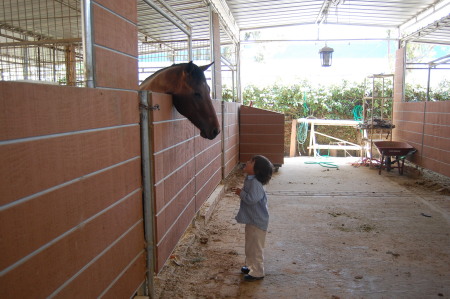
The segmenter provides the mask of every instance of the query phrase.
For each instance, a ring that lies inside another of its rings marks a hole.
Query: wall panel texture
[[[406,142],[415,147],[417,151],[412,157],[411,161],[420,166],[444,175],[450,177],[450,101],[434,102],[403,102],[403,92],[404,54],[405,48],[397,50],[396,63],[396,70],[394,102],[394,123],[396,127],[393,131],[393,140]]]
[[[131,297],[145,278],[145,267],[142,211],[139,121],[137,92],[53,86],[27,83],[1,82],[0,87],[1,98],[0,121],[0,205],[1,222],[0,229],[1,272],[0,285],[3,298],[35,297],[60,296],[78,298],[96,297],[106,293],[120,285],[125,295]],[[131,268],[139,278],[133,281],[126,277]]]
[[[241,106],[239,114],[240,120],[239,146],[240,148],[240,162],[244,163],[249,160],[255,155],[261,155],[266,156],[275,166],[281,166],[284,162],[284,116],[283,114],[270,111],[247,106]]]
[[[224,122],[222,131],[224,136],[224,177],[227,177],[239,162],[239,108],[241,105],[237,103],[228,102],[224,102],[224,110],[223,114]]]
[[[189,226],[202,205],[220,183],[223,178],[223,172],[228,174],[237,163],[237,117],[230,114],[236,113],[238,104],[232,103],[227,104],[214,100],[213,103],[220,123],[222,123],[222,104],[228,109],[224,114],[228,119],[224,121],[225,125],[221,132],[213,141],[200,137],[199,130],[173,108],[171,95],[155,93],[150,93],[151,106],[159,105],[160,109],[151,111],[151,121],[149,130],[151,134],[154,194],[155,220],[155,246],[156,252],[155,271],[159,272],[188,226]],[[223,139],[228,146],[228,158],[224,159],[222,152]]]
[[[40,84],[9,82],[0,82],[0,253],[0,293],[2,298],[44,298],[48,297],[71,298],[92,298],[99,297],[130,298],[145,280],[146,266],[145,260],[142,201],[139,111],[137,91],[137,71],[136,1],[97,1],[93,0],[92,6],[95,89],[56,86]]]

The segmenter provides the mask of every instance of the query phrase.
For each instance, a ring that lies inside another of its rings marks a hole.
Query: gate
[[[148,245],[154,248],[154,265],[148,266],[158,273],[202,205],[220,183],[223,175],[227,175],[237,163],[238,124],[236,103],[229,103],[213,100],[213,104],[218,115],[219,122],[222,122],[222,132],[213,140],[208,140],[200,137],[199,130],[173,107],[171,95],[149,92],[141,92],[141,108],[148,111],[148,131],[146,136],[142,136],[143,142],[149,144],[148,174],[143,188],[148,190],[149,194],[145,195],[147,204],[145,215],[148,223],[146,227]],[[224,110],[230,110],[224,120],[222,116]]]

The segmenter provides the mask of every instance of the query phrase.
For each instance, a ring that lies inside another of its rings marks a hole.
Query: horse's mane
[[[186,63],[172,64],[171,66],[163,68],[157,71],[144,80],[140,85],[142,85],[156,76],[162,72],[172,68],[180,67],[184,68],[186,66],[191,63],[192,64],[192,68],[191,73],[192,77],[197,80],[206,80],[206,78],[203,71],[197,66],[191,62],[190,63]]]

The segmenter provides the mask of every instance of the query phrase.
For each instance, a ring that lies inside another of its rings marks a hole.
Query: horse
[[[210,95],[210,88],[207,83],[204,73],[214,62],[208,65],[202,66],[197,66],[191,61],[187,63],[173,64],[173,65],[159,70],[144,80],[139,86],[139,90],[149,90],[162,93],[171,94],[173,99],[173,103],[178,112],[184,116],[199,129],[201,137],[213,140],[220,132],[220,127]]]

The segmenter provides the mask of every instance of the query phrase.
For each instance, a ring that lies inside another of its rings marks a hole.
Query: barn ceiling
[[[390,28],[398,30],[398,37],[410,41],[419,41],[446,44],[450,44],[450,0],[368,0],[362,1],[350,0],[186,0],[138,0],[139,29],[149,39],[164,41],[168,40],[185,39],[185,34],[177,28],[191,26],[193,39],[209,39],[209,6],[219,13],[222,23],[221,40],[226,43],[230,41],[233,34],[240,40],[239,33],[264,29],[297,25],[326,24],[347,25]],[[181,25],[176,27],[165,17],[158,13],[149,3],[164,11]]]
[[[221,43],[228,43],[234,40],[241,40],[243,32],[295,25],[328,24],[355,25],[398,29],[398,37],[406,40],[450,44],[450,0],[284,0],[137,0],[139,35],[141,40],[158,41],[186,40],[186,32],[191,32],[193,40],[209,40],[210,9],[218,12],[221,20]],[[26,36],[36,40],[81,38],[80,13],[81,0],[43,0],[37,1],[9,0],[0,5],[0,29],[6,32],[0,35],[1,42],[11,35],[21,35],[14,40],[29,40]]]

